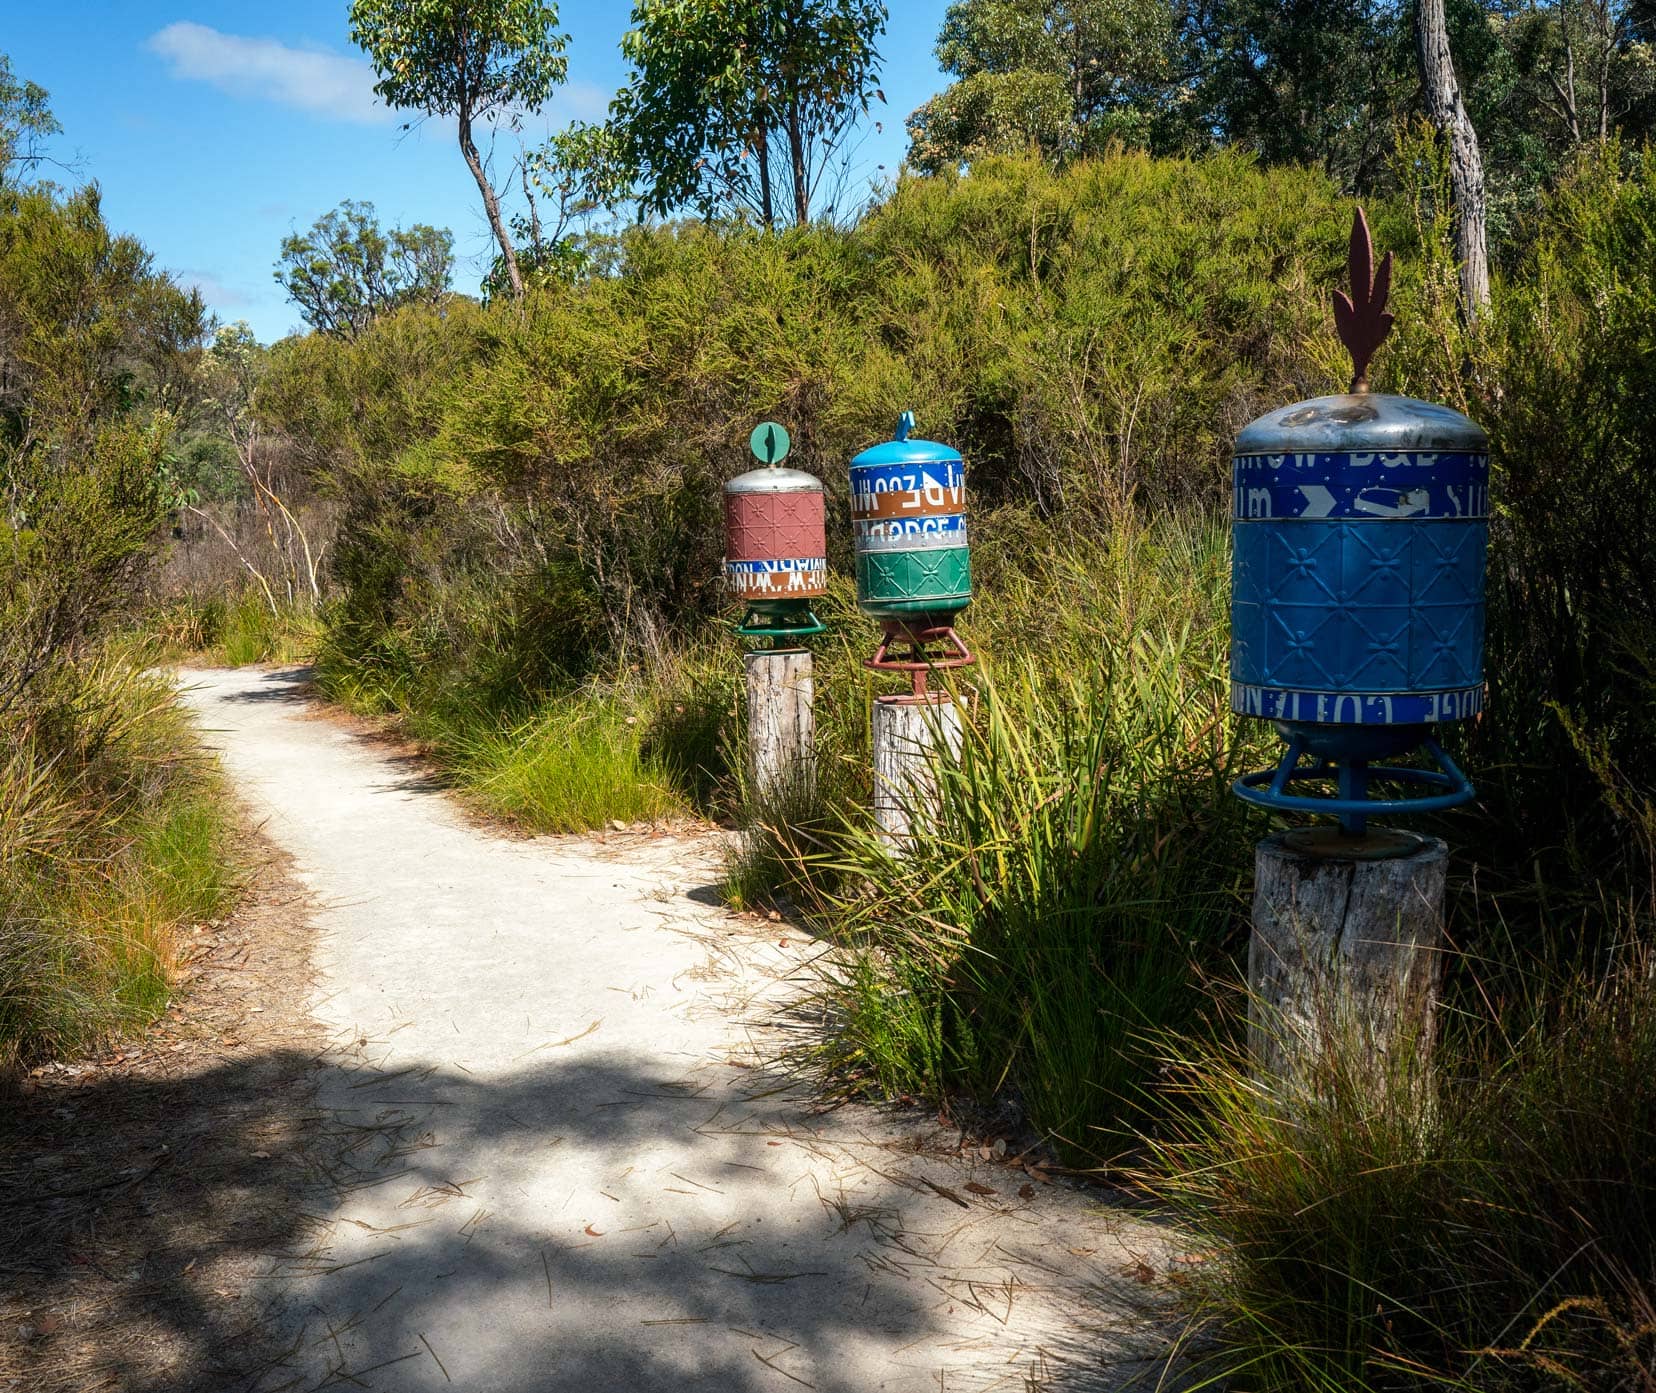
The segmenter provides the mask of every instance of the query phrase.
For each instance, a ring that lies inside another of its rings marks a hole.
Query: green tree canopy
[[[283,240],[274,277],[300,309],[304,321],[319,331],[350,339],[363,331],[377,314],[410,302],[437,303],[448,291],[453,265],[451,232],[423,224],[381,231],[372,203],[347,200],[315,222],[308,232],[291,234]]]
[[[528,287],[572,282],[590,273],[599,261],[599,251],[615,240],[594,230],[596,222],[636,197],[633,174],[618,129],[607,123],[575,122],[550,137],[541,147],[525,152],[517,165],[526,209],[511,219],[520,274]],[[504,260],[497,256],[481,286],[486,301],[509,292],[511,287]]]
[[[474,123],[538,110],[567,76],[567,35],[557,33],[558,8],[541,0],[353,0],[350,12],[352,40],[366,51],[380,79],[374,90],[391,106],[456,119],[460,149],[476,182],[515,295],[524,292],[515,252],[496,192],[475,143]]]
[[[1391,152],[1396,125],[1405,110],[1418,110],[1419,76],[1413,46],[1413,5],[1407,0],[1307,0],[1289,6],[1270,0],[1197,0],[1189,14],[1185,37],[1187,55],[1195,73],[1195,101],[1213,137],[1254,152],[1267,161],[1320,165],[1347,191],[1372,188]],[[1482,25],[1475,0],[1468,6],[1453,5],[1451,28],[1457,62],[1464,66],[1469,54],[1462,31],[1469,20]]]
[[[0,190],[0,485],[0,717],[24,699],[35,682],[130,597],[167,504],[165,461],[167,442],[182,406],[181,393],[199,368],[207,319],[200,297],[156,270],[150,255],[135,239],[110,232],[95,185],[68,195],[39,186]]]
[[[1096,150],[1113,137],[1144,145],[1173,144],[1176,121],[1168,99],[1176,87],[1174,59],[1177,18],[1171,0],[958,0],[948,8],[936,52],[940,66],[958,80],[908,117],[911,162],[924,172],[955,168],[985,154],[1039,151],[1052,160]]]
[[[41,150],[41,143],[52,135],[62,130],[50,109],[47,91],[36,83],[19,79],[14,73],[8,56],[0,52],[0,187],[16,178],[16,172],[32,170],[45,158]]]
[[[792,222],[803,226],[827,190],[835,159],[852,127],[882,95],[876,84],[880,57],[876,44],[888,14],[879,0],[637,0],[622,50],[633,65],[633,75],[612,106],[612,123],[624,144],[644,205],[662,214],[689,205],[707,214],[745,206],[770,228],[785,205]]]

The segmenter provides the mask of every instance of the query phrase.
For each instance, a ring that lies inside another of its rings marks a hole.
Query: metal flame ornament
[[[820,480],[805,472],[781,467],[792,445],[787,430],[779,424],[765,421],[750,435],[750,450],[765,466],[735,477],[724,486],[726,537],[725,578],[728,589],[747,606],[737,631],[745,636],[779,642],[823,632],[825,627],[812,610],[812,602],[827,592],[824,494]]]
[[[1348,272],[1351,294],[1336,289],[1333,295],[1333,309],[1337,332],[1352,358],[1353,372],[1349,393],[1369,392],[1367,372],[1372,357],[1389,333],[1395,318],[1387,309],[1393,266],[1392,252],[1387,252],[1376,275],[1373,268],[1373,246],[1365,214],[1360,207],[1355,211],[1348,253]]]
[[[1472,785],[1434,738],[1436,723],[1474,718],[1483,708],[1484,581],[1489,503],[1488,438],[1474,422],[1447,406],[1368,391],[1368,365],[1391,329],[1389,252],[1376,271],[1366,218],[1354,217],[1349,256],[1351,291],[1334,295],[1335,322],[1353,362],[1351,391],[1295,404],[1257,419],[1237,436],[1233,462],[1232,710],[1271,721],[1288,744],[1276,769],[1247,774],[1234,785],[1238,797],[1271,808],[1339,817],[1341,854],[1388,854],[1413,844],[1397,834],[1367,836],[1368,816],[1445,809],[1473,798]],[[1417,749],[1429,756],[1430,768],[1398,762]]]

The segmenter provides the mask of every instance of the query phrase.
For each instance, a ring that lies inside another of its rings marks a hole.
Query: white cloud
[[[266,99],[323,117],[368,124],[387,124],[393,115],[373,94],[374,73],[368,63],[319,48],[295,48],[274,39],[227,34],[194,22],[174,22],[147,39],[144,46],[167,61],[174,78],[203,81],[234,96]]]
[[[568,111],[573,118],[593,122],[602,121],[607,116],[609,103],[614,94],[587,81],[573,80],[554,95],[554,105]]]
[[[223,282],[208,272],[185,269],[181,269],[173,273],[176,280],[184,287],[198,290],[210,306],[246,306],[252,303],[251,297],[246,293]]]

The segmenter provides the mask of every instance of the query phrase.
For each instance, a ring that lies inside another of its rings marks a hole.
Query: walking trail
[[[509,839],[473,824],[421,773],[310,707],[297,671],[183,673],[188,698],[239,791],[315,897],[320,943],[314,1013],[334,1040],[318,1075],[327,1189],[317,1197],[312,1247],[274,1259],[258,1290],[280,1314],[293,1354],[256,1386],[490,1393],[695,1390],[747,1393],[1154,1388],[1168,1335],[1164,1280],[1179,1258],[1175,1236],[1080,1188],[1030,1177],[915,1111],[856,1106],[824,1111],[774,1064],[785,1035],[779,1020],[816,945],[788,926],[740,919],[716,907],[717,845],[712,838]]]

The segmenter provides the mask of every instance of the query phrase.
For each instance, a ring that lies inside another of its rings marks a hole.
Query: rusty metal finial
[[[1333,294],[1333,306],[1337,330],[1352,359],[1354,372],[1349,391],[1356,393],[1369,391],[1367,372],[1373,355],[1389,333],[1394,317],[1386,308],[1390,287],[1393,259],[1389,250],[1375,273],[1372,242],[1364,211],[1359,207],[1355,210],[1347,264],[1352,294],[1337,290]]]

